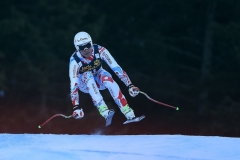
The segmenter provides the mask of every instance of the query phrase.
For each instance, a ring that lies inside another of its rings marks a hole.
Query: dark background
[[[86,1],[76,0],[43,0],[39,1],[25,0],[9,0],[0,2],[0,112],[0,133],[38,133],[91,134],[102,130],[102,134],[172,134],[205,135],[240,137],[240,102],[239,98],[240,80],[240,1],[236,0],[130,0],[90,0]],[[72,114],[72,108],[69,94],[70,90],[68,71],[69,59],[74,50],[73,39],[75,34],[80,31],[86,31],[92,36],[93,42],[107,48],[123,69],[127,72],[133,83],[152,98],[171,105],[180,107],[179,111],[155,103],[149,100],[143,95],[139,95],[135,98],[129,97],[127,89],[108,67],[104,65],[111,73],[120,86],[130,105],[135,111],[136,116],[144,114],[146,118],[139,123],[121,125],[126,119],[120,112],[107,90],[102,92],[105,100],[109,107],[117,111],[111,126],[104,128],[104,120],[93,105],[89,95],[81,93],[80,102],[85,112],[85,117],[79,120],[57,117],[40,129],[36,127],[56,113],[68,115]]]

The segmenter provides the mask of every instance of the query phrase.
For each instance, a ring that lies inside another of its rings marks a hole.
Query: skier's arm
[[[79,79],[78,74],[79,66],[72,56],[70,59],[69,69],[70,85],[70,91],[71,99],[73,107],[73,112],[72,116],[76,119],[80,119],[84,117],[84,113],[82,109],[79,105],[79,95],[78,91],[79,87]]]
[[[120,67],[110,53],[106,48],[99,46],[99,50],[101,58],[103,59],[114,72],[127,87],[128,87],[129,93],[132,97],[134,97],[139,94],[139,90],[137,86],[136,88],[132,83],[129,77],[125,71]]]
[[[132,84],[132,83],[129,77],[125,71],[121,68],[115,60],[107,49],[103,47],[102,46],[99,50],[101,58],[104,60],[113,71],[125,85],[128,86]]]

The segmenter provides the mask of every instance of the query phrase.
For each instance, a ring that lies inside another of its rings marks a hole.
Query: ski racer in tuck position
[[[93,44],[92,40],[89,34],[83,31],[77,33],[74,38],[74,43],[76,50],[70,58],[69,70],[70,84],[71,99],[73,107],[73,112],[72,116],[76,119],[80,119],[84,117],[83,109],[79,105],[79,95],[78,91],[80,90],[81,92],[90,94],[94,105],[98,110],[101,116],[108,120],[109,116],[114,114],[114,110],[109,109],[106,104],[100,92],[100,90],[108,89],[112,97],[122,113],[123,113],[128,120],[134,120],[135,116],[133,109],[129,106],[127,101],[125,97],[122,93],[117,83],[113,79],[109,72],[102,68],[102,62],[105,61],[112,70],[128,88],[129,93],[133,98],[139,94],[139,89],[133,85],[130,79],[125,71],[120,67],[107,49],[97,44]]]

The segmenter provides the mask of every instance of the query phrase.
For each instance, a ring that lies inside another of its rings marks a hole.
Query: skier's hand
[[[77,105],[78,106],[74,106],[73,109],[73,115],[72,113],[73,118],[78,119],[80,119],[84,117],[84,113],[82,108],[81,108]]]
[[[128,88],[130,89],[128,89],[130,96],[134,97],[138,95],[139,93],[139,88],[134,86],[135,85],[129,85]]]

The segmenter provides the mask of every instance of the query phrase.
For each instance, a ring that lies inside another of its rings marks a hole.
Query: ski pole
[[[42,124],[38,126],[39,129],[44,126],[44,125],[50,121],[54,118],[60,116],[66,118],[70,118],[73,116],[71,115],[67,116],[62,114],[56,114],[52,116],[48,119]]]
[[[177,109],[175,110],[179,110],[179,108],[177,107],[172,106],[161,102],[155,100],[151,98],[145,93],[141,91],[138,92],[144,95],[150,100],[158,104],[172,108]]]

